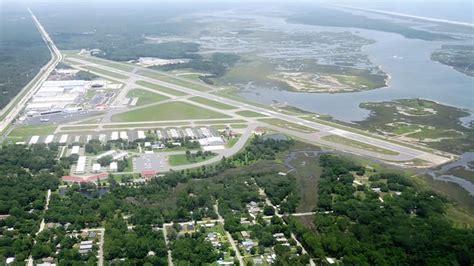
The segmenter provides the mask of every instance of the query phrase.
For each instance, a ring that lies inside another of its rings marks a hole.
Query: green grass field
[[[126,76],[121,74],[116,73],[106,70],[102,69],[92,66],[82,66],[80,67],[93,72],[94,72],[99,75],[119,79],[127,79],[130,78]]]
[[[139,71],[138,74],[151,78],[170,83],[187,88],[200,91],[210,91],[211,89],[205,86],[196,83],[192,81],[188,81],[175,77],[174,77],[157,72],[147,71]]]
[[[393,151],[389,150],[372,145],[357,141],[335,135],[329,135],[327,136],[323,136],[321,139],[332,142],[346,145],[362,149],[379,153],[389,155],[397,155],[400,153]]]
[[[212,107],[223,110],[229,110],[236,109],[236,107],[212,100],[207,99],[202,97],[193,97],[189,100],[199,103]]]
[[[267,119],[259,119],[259,121],[272,125],[280,127],[298,131],[305,133],[313,133],[318,132],[318,130],[301,125],[283,120],[275,118],[269,118]]]
[[[210,124],[221,124],[238,123],[243,123],[247,122],[244,120],[234,119],[230,120],[226,119],[227,120],[211,120],[195,121],[195,124],[203,125]]]
[[[46,124],[42,125],[36,125],[22,126],[14,128],[10,133],[6,139],[15,142],[25,141],[30,137],[34,135],[46,135],[53,134],[55,130],[57,127],[57,125],[52,125]]]
[[[266,115],[252,111],[246,110],[242,111],[240,111],[236,112],[236,114],[246,117],[267,117]]]
[[[140,106],[148,104],[156,103],[164,100],[169,99],[169,97],[156,93],[140,89],[133,89],[128,92],[127,97],[128,97],[132,98],[137,97],[139,98],[136,106]]]
[[[82,60],[101,65],[109,67],[128,72],[130,72],[133,70],[133,66],[123,63],[114,62],[107,60],[102,59],[88,56],[82,56],[75,54],[74,54],[67,56],[73,59],[78,59]]]
[[[161,92],[172,95],[177,96],[181,96],[188,95],[185,93],[180,91],[165,87],[152,83],[145,81],[139,80],[141,81],[137,81],[136,84],[139,85]]]
[[[192,159],[188,160],[188,157],[187,159],[186,154],[179,154],[177,155],[170,155],[168,158],[169,164],[172,166],[176,166],[189,164],[201,162],[212,158],[215,156],[210,156],[203,158],[202,156],[198,156]]]
[[[164,121],[175,120],[198,119],[230,118],[229,116],[213,111],[190,104],[177,101],[179,102],[170,102],[133,110],[112,116],[112,122],[123,122],[146,121]]]

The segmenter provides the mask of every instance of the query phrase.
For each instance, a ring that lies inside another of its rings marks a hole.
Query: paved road
[[[317,136],[312,136],[308,134],[302,135],[301,132],[287,129],[285,133],[292,135],[298,135],[298,137],[314,142],[323,144],[338,149],[342,149],[348,152],[376,158],[388,161],[398,161],[398,162],[411,160],[417,158],[430,162],[434,165],[445,163],[452,158],[449,158],[393,143],[383,140],[337,128],[328,125],[306,120],[305,119],[289,115],[241,102],[205,92],[195,90],[137,74],[124,71],[76,58],[70,58],[71,61],[81,64],[86,64],[90,65],[119,74],[126,75],[137,79],[146,81],[183,92],[194,96],[198,96],[239,107],[239,108],[261,113],[269,117],[279,119],[311,128],[327,134],[339,135],[352,140],[364,143],[385,149],[394,151],[400,153],[397,155],[391,155],[378,153],[364,150],[328,141],[324,141]],[[218,110],[222,113],[235,117],[235,113],[228,110]]]
[[[280,215],[279,212],[279,208],[272,204],[265,192],[262,188],[258,187],[259,189],[259,194],[263,196],[267,205],[272,207],[274,209],[275,213],[278,217],[282,217],[281,213]],[[302,254],[308,254],[308,253],[304,247],[298,240],[294,234],[295,233],[291,232],[291,237],[294,241],[295,240],[297,246],[299,246],[302,250]],[[303,216],[312,215],[309,213],[294,213],[289,215],[293,216]],[[313,259],[313,258],[310,257],[310,264],[311,266],[315,266],[316,265]],[[255,184],[257,184],[255,181],[254,179]],[[285,222],[284,219],[283,222]]]
[[[7,112],[5,116],[0,123],[0,132],[2,132],[7,128],[9,124],[13,122],[18,115],[24,108],[26,104],[29,100],[37,91],[40,87],[43,82],[47,79],[50,74],[55,68],[58,63],[62,60],[62,55],[53,42],[44,28],[30,9],[28,9],[31,15],[36,26],[41,34],[43,39],[47,45],[51,53],[52,57],[50,61],[41,69],[35,78],[31,82],[26,85],[22,92],[18,94],[21,98],[17,103],[14,99],[11,103],[15,105],[10,109],[6,108],[1,112]],[[28,89],[31,88],[24,96],[23,91]]]
[[[104,248],[103,250],[104,242],[105,232],[105,228],[95,228],[93,229],[88,229],[85,231],[89,232],[93,231],[98,232],[100,237],[99,241],[98,260],[98,266],[103,266],[104,264]]]
[[[51,194],[51,190],[49,188],[46,195],[46,200],[44,208],[44,213],[48,210],[49,206],[50,198]],[[45,222],[44,217],[41,221],[39,230],[35,233],[36,236],[44,230],[45,226]],[[34,261],[33,260],[32,256],[30,255],[28,259],[27,264],[29,266],[33,266]],[[34,242],[36,243],[36,239]]]
[[[241,255],[237,245],[231,234],[226,230],[225,231],[226,235],[232,247],[235,251],[236,258],[238,259],[240,265],[245,265],[242,255]],[[220,214],[218,208],[218,202],[215,203],[213,207],[214,207],[214,210],[218,216],[218,221],[223,224],[226,222]]]
[[[163,234],[166,246],[167,246],[167,252],[168,264],[169,266],[173,266],[172,255],[172,253],[169,241],[168,240],[166,227],[168,226],[172,226],[174,224],[170,223],[166,224],[164,222],[163,226],[162,231],[163,229]]]

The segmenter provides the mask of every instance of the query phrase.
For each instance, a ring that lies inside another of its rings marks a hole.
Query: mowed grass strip
[[[200,162],[208,160],[216,156],[214,155],[208,156],[204,158],[201,156],[196,156],[193,158],[187,158],[186,154],[178,154],[176,155],[171,155],[168,157],[168,161],[171,166],[175,166],[191,164]]]
[[[202,97],[196,96],[189,99],[192,101],[206,105],[212,107],[223,110],[230,110],[238,108],[234,106],[233,106],[223,103],[208,99]]]
[[[111,125],[104,125],[103,128],[110,129],[114,129],[133,128],[143,128],[150,129],[166,127],[171,126],[188,126],[191,124],[188,122],[165,122],[161,123],[159,122],[157,123],[136,123],[130,124],[130,123]]]
[[[148,91],[140,89],[133,89],[128,92],[127,97],[132,98],[138,97],[138,100],[136,106],[141,106],[143,105],[155,103],[169,99],[170,98],[161,94]]]
[[[245,120],[235,119],[231,120],[225,119],[227,120],[212,120],[196,121],[193,123],[201,125],[210,124],[219,124],[240,123],[246,123],[246,121]]]
[[[196,83],[192,81],[187,81],[180,78],[174,77],[156,72],[146,71],[139,71],[138,74],[144,76],[166,82],[170,83],[187,88],[200,91],[208,91],[212,90],[210,88]]]
[[[177,120],[200,119],[230,118],[229,116],[207,109],[196,106],[192,104],[176,101],[178,102],[168,102],[147,107],[133,110],[112,116],[112,121],[117,122],[151,121],[162,121]]]
[[[128,65],[123,63],[115,62],[108,60],[86,56],[74,55],[68,57],[71,57],[69,58],[82,60],[101,65],[109,67],[128,72],[130,72],[133,70],[133,66]]]
[[[252,111],[246,110],[242,110],[244,111],[240,111],[236,112],[236,114],[246,117],[267,117],[267,116],[261,113],[259,113]]]
[[[177,96],[183,96],[187,95],[186,93],[173,89],[165,87],[160,85],[145,81],[140,80],[136,82],[136,84],[161,92],[172,95]]]
[[[269,118],[267,119],[259,119],[259,121],[272,125],[288,129],[299,131],[305,133],[312,133],[319,132],[319,130],[315,129],[305,126],[294,123],[279,119],[275,118]]]
[[[57,127],[57,125],[30,125],[28,126],[22,126],[14,128],[9,134],[7,139],[13,141],[24,141],[30,137],[36,135],[46,135],[53,134]]]
[[[110,77],[118,79],[126,79],[130,78],[124,75],[113,72],[99,68],[92,66],[81,66],[81,68],[83,68],[92,72],[94,72],[98,74],[98,75],[102,75],[108,77]]]
[[[325,136],[321,137],[321,139],[328,141],[345,145],[370,151],[371,151],[387,155],[399,155],[399,153],[391,150],[389,150],[376,146],[362,142],[350,139],[336,135],[327,135],[329,136]]]

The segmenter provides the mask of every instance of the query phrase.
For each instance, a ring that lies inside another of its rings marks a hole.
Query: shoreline
[[[386,11],[382,10],[366,8],[361,8],[344,5],[337,5],[337,4],[333,6],[356,10],[370,12],[388,15],[415,19],[428,21],[455,25],[474,28],[474,23],[472,23],[442,19],[419,16],[407,14],[395,12]]]

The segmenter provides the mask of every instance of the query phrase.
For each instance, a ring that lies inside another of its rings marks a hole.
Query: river
[[[253,17],[260,23],[264,29],[288,32],[302,32],[316,34],[323,31],[350,31],[366,38],[376,40],[374,44],[363,47],[364,51],[368,53],[370,59],[374,64],[378,65],[390,76],[388,87],[368,91],[349,93],[332,94],[328,93],[308,93],[292,92],[280,89],[259,87],[241,92],[243,97],[262,103],[269,104],[273,101],[286,102],[291,105],[313,112],[330,115],[337,119],[349,122],[363,120],[370,113],[366,110],[359,108],[359,103],[374,101],[385,101],[404,98],[424,98],[448,105],[474,111],[474,78],[465,75],[454,70],[450,67],[430,60],[431,53],[447,42],[416,40],[418,39],[408,39],[398,34],[351,28],[324,27],[311,25],[288,23],[282,18],[270,17]],[[464,44],[468,41],[453,41],[449,42]],[[472,115],[464,121],[473,120],[473,119]]]

